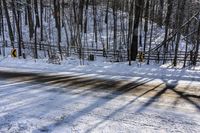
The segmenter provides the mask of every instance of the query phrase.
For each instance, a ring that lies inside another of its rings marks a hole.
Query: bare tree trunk
[[[144,32],[145,32],[144,39],[144,50],[142,51],[146,52],[146,46],[147,38],[148,26],[149,12],[149,0],[147,0],[145,10],[145,17],[144,15],[145,19]]]
[[[57,39],[58,47],[61,58],[61,60],[63,60],[62,53],[61,44],[60,46],[61,40],[61,21],[60,16],[61,18],[60,13],[60,5],[59,1],[55,0],[54,1],[54,15],[56,24],[57,32]]]
[[[149,66],[150,62],[150,55],[151,53],[150,54],[151,50],[150,52],[152,45],[151,47],[152,43],[152,37],[154,25],[153,26],[154,22],[154,15],[155,7],[155,3],[156,2],[152,1],[153,10],[152,11],[153,15],[152,13],[151,27],[150,40],[149,45],[148,58],[147,63]]]
[[[28,15],[27,6],[24,7],[24,14],[25,12],[24,17],[25,21],[24,19],[25,25],[28,25]]]
[[[32,16],[31,4],[31,0],[27,0],[27,8],[28,16],[29,30],[29,36],[30,40],[32,40],[34,32],[34,24]]]
[[[138,34],[139,28],[140,18],[141,10],[142,10],[141,8],[143,4],[143,1],[139,0],[135,0],[135,17],[133,31],[132,41],[131,48],[131,60],[135,61],[138,53]]]
[[[1,2],[3,1],[0,1],[1,13],[0,11],[1,15],[0,13],[1,21],[1,23],[0,21],[1,25],[2,29],[1,28],[2,36],[2,42],[3,40],[2,47],[2,52],[4,57],[5,57],[5,53],[4,49],[5,49],[6,44],[5,40],[6,42],[5,38],[4,25],[3,11],[3,7]]]
[[[187,55],[188,51],[188,45],[189,43],[188,42],[189,40],[187,36],[186,40],[185,53],[184,57],[184,61],[183,68],[187,67],[186,66],[188,54]],[[189,6],[187,9],[187,19],[189,20],[190,19],[190,15],[191,15],[189,11]],[[188,34],[189,33],[190,23],[188,23],[186,29],[186,34]]]
[[[177,56],[179,48],[179,44],[181,36],[181,26],[183,22],[184,18],[184,14],[181,14],[184,12],[185,8],[185,6],[186,0],[179,0],[179,5],[178,3],[179,6],[177,10],[178,10],[178,15],[177,13],[178,17],[178,25],[177,30],[178,30],[177,34],[177,38],[175,48],[175,55],[173,65],[176,66],[177,66],[177,62],[178,54]]]
[[[96,0],[92,0],[92,5],[93,3],[92,7],[93,5],[93,22],[94,20],[93,24],[94,22],[93,31],[95,40],[96,48],[97,50],[98,46],[97,41],[98,41],[97,32],[97,6],[96,8],[97,4],[96,6]]]
[[[38,55],[37,46],[37,25],[35,25],[35,31],[34,29],[35,33],[35,37],[34,42],[35,42],[34,47],[34,58],[37,59],[38,59]]]
[[[116,9],[117,11],[116,7],[116,3],[117,2],[113,1],[113,22],[114,28],[113,26],[114,30],[113,28],[114,31],[113,36],[113,42],[115,43],[113,43],[114,57],[114,59],[116,55],[117,41],[117,13]]]
[[[18,55],[19,57],[22,56],[21,45],[22,39],[20,29],[20,25],[19,20],[20,22],[19,18],[20,20],[19,15],[20,17],[20,13],[18,10],[18,14],[17,16],[16,9],[15,8],[19,6],[16,5],[16,1],[14,0],[12,0],[11,5],[12,5],[12,9],[14,16],[15,20],[16,24],[15,22],[16,25],[18,37]]]
[[[140,8],[141,8],[140,17],[140,21],[139,28],[140,26],[139,40],[139,46],[142,47],[142,38],[143,32],[142,34],[143,26],[143,15],[144,9],[143,11],[144,7],[144,0],[140,0],[142,1],[142,4]]]
[[[185,48],[186,46],[185,50],[184,61],[184,65],[183,66],[185,69],[187,57],[188,47],[188,38],[186,38],[186,44]],[[189,22],[186,30],[187,34],[189,30]]]
[[[163,43],[164,48],[163,46],[163,65],[166,61],[166,54],[168,50],[167,49],[167,42],[168,34],[170,19],[172,13],[173,1],[174,0],[168,0],[168,4],[167,13],[165,20],[165,35]]]
[[[40,38],[41,44],[43,41],[44,40],[43,33],[43,0],[40,0]],[[41,50],[41,45],[40,43],[40,48]]]
[[[84,11],[83,13],[85,0],[80,0],[79,7],[79,24],[81,27],[81,33],[83,29],[83,15]]]
[[[34,0],[34,5],[35,11],[36,25],[38,27],[40,27],[39,12],[38,9],[38,0]]]
[[[159,0],[159,4],[158,17],[158,26],[161,27],[162,27],[163,17],[163,12],[164,4],[164,0]]]
[[[196,49],[194,57],[194,64],[192,65],[196,66],[198,57],[199,55],[200,39],[200,21],[199,19],[198,31],[197,36],[197,40]]]
[[[106,44],[107,45],[106,48],[107,50],[106,51],[108,54],[109,46],[109,27],[108,16],[109,12],[108,14],[109,6],[109,4],[110,0],[107,0],[107,5],[105,18],[106,30],[106,39],[107,37]]]
[[[11,44],[11,45],[14,49],[14,36],[12,28],[10,19],[8,10],[6,0],[1,0],[3,1],[3,5],[5,12],[5,14],[7,22],[9,33]]]
[[[130,66],[131,64],[131,52],[132,54],[131,50],[132,38],[131,37],[133,33],[133,29],[132,31],[133,25],[133,12],[134,2],[132,1],[130,6],[129,17],[129,21],[128,26],[129,24],[128,30],[129,28],[128,33],[127,46],[128,44],[127,49],[127,51],[129,63]]]

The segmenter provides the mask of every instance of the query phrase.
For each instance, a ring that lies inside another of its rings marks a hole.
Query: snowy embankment
[[[200,80],[200,67],[187,68],[183,69],[181,64],[179,69],[178,67],[174,68],[169,64],[161,65],[157,64],[153,64],[149,65],[144,64],[143,63],[141,67],[139,67],[137,62],[132,62],[134,63],[130,66],[129,67],[128,62],[118,62],[116,63],[110,62],[104,58],[99,58],[95,61],[89,61],[85,60],[84,65],[80,65],[80,61],[75,57],[70,57],[65,60],[61,62],[61,65],[48,64],[46,59],[41,59],[37,60],[29,58],[24,60],[22,59],[12,58],[10,56],[6,57],[0,57],[0,67],[16,68],[27,69],[32,69],[45,72],[75,72],[89,74],[91,73],[116,76],[127,77],[136,77],[151,78],[165,80],[177,80],[195,81],[199,82]]]
[[[139,132],[152,132],[156,133],[165,132],[175,132],[196,133],[200,133],[200,99],[199,101],[200,72],[196,70],[177,69],[155,66],[142,65],[142,67],[138,67],[137,64],[130,66],[126,63],[110,63],[100,59],[94,62],[85,61],[85,65],[80,66],[79,61],[74,58],[70,58],[64,61],[59,65],[47,64],[45,60],[26,60],[14,59],[9,57],[0,60],[0,132],[5,133],[17,132],[24,133],[57,132],[55,133],[78,132]]]

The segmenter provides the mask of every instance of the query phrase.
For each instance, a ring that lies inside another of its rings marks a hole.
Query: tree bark
[[[177,34],[177,38],[175,46],[175,53],[173,65],[176,66],[177,66],[177,62],[178,54],[177,56],[179,49],[179,44],[181,36],[181,25],[183,24],[184,16],[183,12],[184,12],[186,0],[179,0],[180,3],[178,4],[179,6],[177,10],[178,10],[178,15],[177,13],[178,17],[178,21],[177,30],[178,30]]]
[[[2,0],[4,9],[5,10],[5,14],[7,22],[9,32],[10,42],[11,40],[11,45],[14,49],[14,36],[12,28],[9,14],[7,6],[6,0]]]
[[[140,18],[141,10],[142,10],[141,8],[143,4],[143,1],[139,0],[135,0],[135,17],[133,31],[132,41],[131,48],[131,60],[135,61],[137,57],[138,51],[138,36],[139,28]]]

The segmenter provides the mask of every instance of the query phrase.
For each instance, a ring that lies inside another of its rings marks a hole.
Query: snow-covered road
[[[0,133],[28,133],[53,132],[57,133],[80,132],[111,132],[115,133],[120,132],[128,132],[132,133],[151,132],[155,133],[170,132],[200,133],[200,93],[199,82],[194,83],[184,81],[165,81],[146,78],[135,77],[122,79],[101,75],[77,73],[65,74],[33,72],[1,71],[0,72]]]

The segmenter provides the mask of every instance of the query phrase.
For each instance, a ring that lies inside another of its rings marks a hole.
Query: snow
[[[36,60],[29,56],[33,55],[33,51],[26,49],[24,52],[28,55],[26,60],[10,57],[10,48],[5,48],[5,57],[0,56],[0,133],[27,133],[54,132],[58,133],[75,132],[137,132],[152,132],[156,133],[165,132],[177,132],[200,133],[200,66],[182,69],[181,63],[176,69],[171,64],[157,65],[152,62],[150,66],[143,63],[140,68],[137,62],[133,62],[132,66],[128,66],[128,62],[114,63],[109,61],[110,59],[97,57],[96,61],[92,62],[85,60],[84,65],[80,65],[80,62],[76,56],[68,57],[66,60],[62,61],[60,65],[48,64],[43,52],[39,51],[39,57],[41,58]],[[106,11],[106,7],[97,7],[98,31],[97,45],[101,50],[106,43],[106,24],[102,25]],[[44,42],[55,46],[57,38],[54,19],[52,14],[44,24]],[[90,48],[93,44],[95,47],[94,35],[93,31],[94,21],[92,17],[93,12],[90,6],[87,14],[88,22],[87,32],[82,38],[83,47]],[[122,46],[125,50],[127,43],[121,40],[121,31],[124,30],[126,37],[128,30],[127,13],[117,12],[119,18],[123,18],[125,24],[122,28],[120,24],[121,19],[118,19],[117,44],[117,49]],[[164,28],[160,28],[154,23],[152,47],[162,43],[165,33]],[[113,50],[113,20],[109,19],[109,42],[110,46],[109,50]],[[28,32],[28,27],[24,26],[22,30],[25,45],[29,41]],[[65,30],[62,28],[62,41],[61,45],[65,47],[67,40]],[[179,50],[185,51],[185,43],[182,35]],[[10,43],[7,28],[5,28],[6,32],[5,37],[9,45]],[[66,22],[66,30],[70,32],[69,28],[73,26]],[[70,9],[66,9],[66,20],[70,19],[68,14]],[[150,29],[147,36],[147,42],[149,42],[150,36]],[[108,13],[110,19],[112,16],[112,11]],[[69,32],[68,37],[70,42],[71,35]],[[40,29],[36,32],[40,35]],[[15,33],[15,41],[18,39]],[[0,37],[0,43],[4,39]],[[191,50],[191,44],[189,44],[189,50]],[[87,42],[84,41],[87,37]]]
[[[22,59],[15,58],[15,59],[9,56],[5,58],[4,57],[0,57],[0,67],[17,68],[33,69],[45,72],[73,72],[89,74],[91,73],[94,74],[98,74],[127,77],[127,76],[131,77],[135,77],[152,78],[166,80],[177,80],[197,81],[197,83],[200,79],[200,67],[195,67],[187,68],[183,69],[181,65],[176,67],[174,67],[170,64],[161,65],[157,64],[146,65],[144,62],[141,67],[139,67],[137,62],[132,62],[134,63],[130,66],[129,67],[128,62],[120,62],[114,63],[107,60],[103,58],[97,58],[96,61],[89,61],[85,60],[84,65],[80,65],[80,61],[75,57],[70,57],[65,60],[61,62],[61,65],[48,64],[46,59],[39,59],[37,60],[29,58],[24,60]]]
[[[8,57],[0,61],[0,71],[1,75],[0,82],[0,132],[5,133],[28,133],[53,132],[57,133],[76,132],[109,132],[113,133],[120,132],[153,132],[157,133],[164,132],[175,132],[196,133],[200,132],[200,103],[199,98],[186,97],[190,95],[200,96],[199,90],[200,71],[191,69],[187,69],[167,68],[167,65],[163,66],[151,65],[150,66],[143,64],[140,68],[135,62],[132,66],[128,66],[128,63],[112,63],[100,58],[93,62],[85,61],[85,65],[79,65],[79,61],[75,57],[71,57],[64,61],[59,65],[47,64],[45,59],[35,60],[27,59],[25,60]],[[114,88],[122,87],[125,89],[118,92]],[[176,87],[169,89],[164,89],[167,85]],[[134,89],[129,90],[130,84]],[[139,83],[141,87],[136,87]],[[13,77],[8,76],[13,75]]]
[[[178,113],[171,112],[169,110],[163,110],[151,108],[145,109],[145,111],[137,112],[137,110],[141,107],[139,103],[131,101],[137,98],[133,97],[126,97],[119,95],[115,95],[111,93],[89,91],[72,88],[66,88],[65,93],[61,93],[55,89],[61,89],[60,87],[56,87],[37,84],[34,85],[27,83],[25,84],[21,84],[17,86],[10,86],[1,88],[1,98],[0,129],[1,132],[57,132],[89,132],[87,131],[96,132],[161,132],[159,131],[168,132],[196,132],[200,131],[199,119],[199,115]]]

